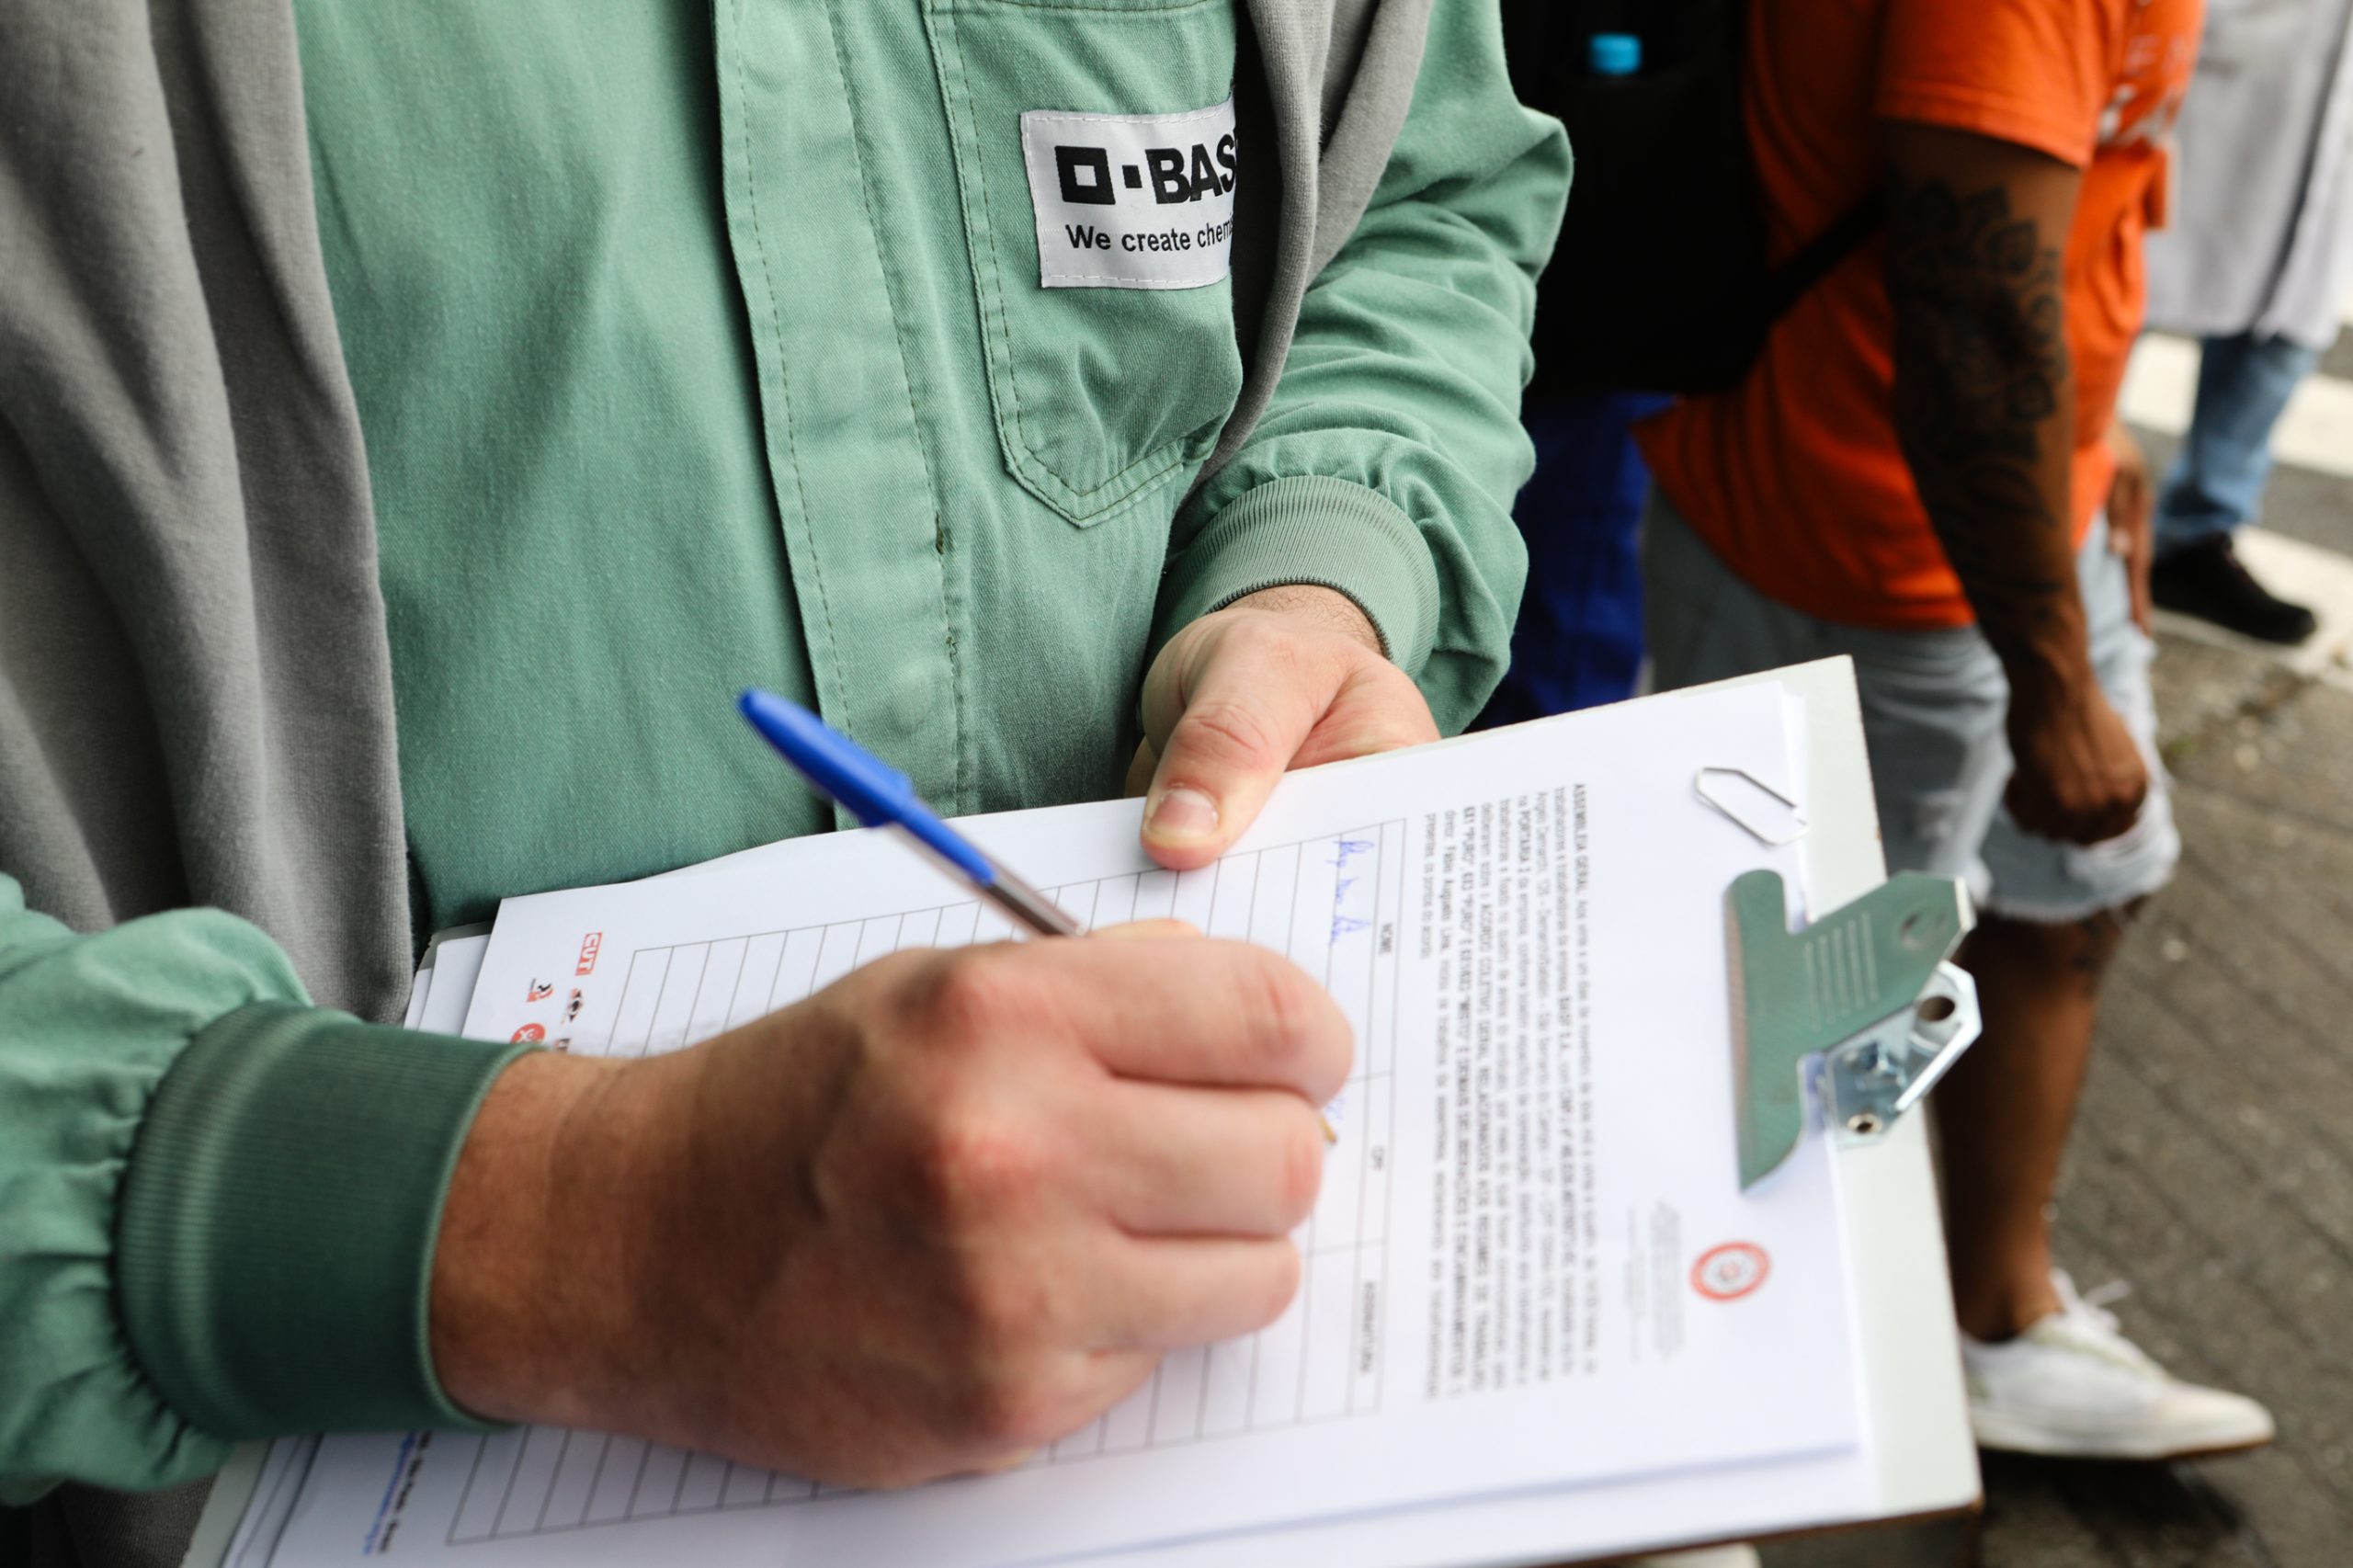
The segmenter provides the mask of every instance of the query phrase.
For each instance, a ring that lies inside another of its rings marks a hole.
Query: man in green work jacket
[[[0,17],[0,1500],[49,1499],[39,1540],[129,1552],[91,1488],[156,1489],[208,1475],[235,1439],[304,1430],[540,1420],[598,1425],[852,1483],[889,1483],[1006,1463],[1111,1404],[1165,1348],[1249,1329],[1279,1312],[1319,1167],[1313,1107],[1346,1074],[1347,1030],[1313,983],[1273,956],[1169,929],[885,960],[757,1025],[672,1057],[619,1065],[389,1028],[422,932],[489,915],[501,895],[632,877],[835,824],[737,728],[730,694],[761,683],[812,703],[957,812],[1147,790],[1145,845],[1168,866],[1201,865],[1245,826],[1283,768],[1425,740],[1465,722],[1498,676],[1523,568],[1506,508],[1529,462],[1515,420],[1532,293],[1567,182],[1560,132],[1510,97],[1492,0],[650,0],[584,7],[568,0],[32,0]]]

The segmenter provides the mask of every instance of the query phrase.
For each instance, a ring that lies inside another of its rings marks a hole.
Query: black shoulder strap
[[[1878,230],[1884,217],[1884,197],[1875,189],[1768,275],[1762,288],[1763,320],[1768,324],[1779,321],[1796,302]]]

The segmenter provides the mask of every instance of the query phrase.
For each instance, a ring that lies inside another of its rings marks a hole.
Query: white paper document
[[[476,990],[478,976],[491,939],[486,937],[470,937],[441,940],[436,949],[433,967],[422,971],[419,978],[424,983],[422,1000],[411,998],[418,1018],[412,1027],[430,1032],[446,1034],[463,1033],[470,1002]]]
[[[349,1563],[374,1554],[470,1563],[811,1563],[960,1568],[1074,1559],[1491,1495],[1852,1449],[1861,1439],[1830,1153],[1816,1137],[1756,1192],[1736,1182],[1723,892],[1741,871],[1767,866],[1802,885],[1797,846],[1769,844],[1699,797],[1699,774],[1729,769],[1803,807],[1793,702],[1771,686],[1657,699],[1290,777],[1233,854],[1198,873],[1159,871],[1137,849],[1138,803],[1109,802],[970,820],[970,834],[1091,926],[1165,915],[1288,953],[1337,998],[1358,1041],[1353,1074],[1327,1112],[1337,1131],[1315,1214],[1300,1231],[1303,1287],[1281,1320],[1253,1336],[1172,1355],[1131,1399],[1016,1472],[888,1494],[853,1494],[624,1437],[553,1429],[325,1438],[313,1456],[280,1444],[233,1557],[237,1568]],[[688,876],[508,900],[481,960],[464,1032],[620,1057],[677,1049],[785,1006],[888,951],[1012,937],[1002,919],[890,836],[850,833],[748,852]],[[460,992],[445,943],[424,1016],[443,1016]]]

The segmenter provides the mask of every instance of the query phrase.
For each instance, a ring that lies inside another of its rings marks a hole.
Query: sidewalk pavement
[[[2109,984],[2099,1042],[2057,1206],[2060,1257],[2085,1289],[2120,1278],[2134,1289],[2116,1308],[2128,1332],[2174,1370],[2262,1398],[2279,1419],[2279,1442],[2256,1454],[2163,1467],[1986,1457],[1986,1505],[1972,1559],[1986,1568],[2341,1568],[2353,1562],[2353,690],[2249,647],[2166,633],[2156,669],[2163,733],[2187,852],[2179,877],[2132,931]],[[1941,1525],[1785,1543],[1765,1550],[1766,1568],[1925,1568],[1970,1562],[1967,1529]]]

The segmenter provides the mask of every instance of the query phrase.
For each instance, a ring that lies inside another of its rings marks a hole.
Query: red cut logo
[[[584,977],[593,974],[601,947],[602,932],[589,933],[584,939],[575,969],[575,975]]]
[[[1696,1292],[1711,1301],[1732,1301],[1752,1294],[1764,1284],[1770,1272],[1770,1258],[1762,1247],[1744,1241],[1721,1244],[1701,1255],[1691,1268],[1690,1282]]]
[[[510,1036],[510,1043],[535,1043],[546,1039],[546,1031],[543,1026],[535,1022],[523,1024]]]

